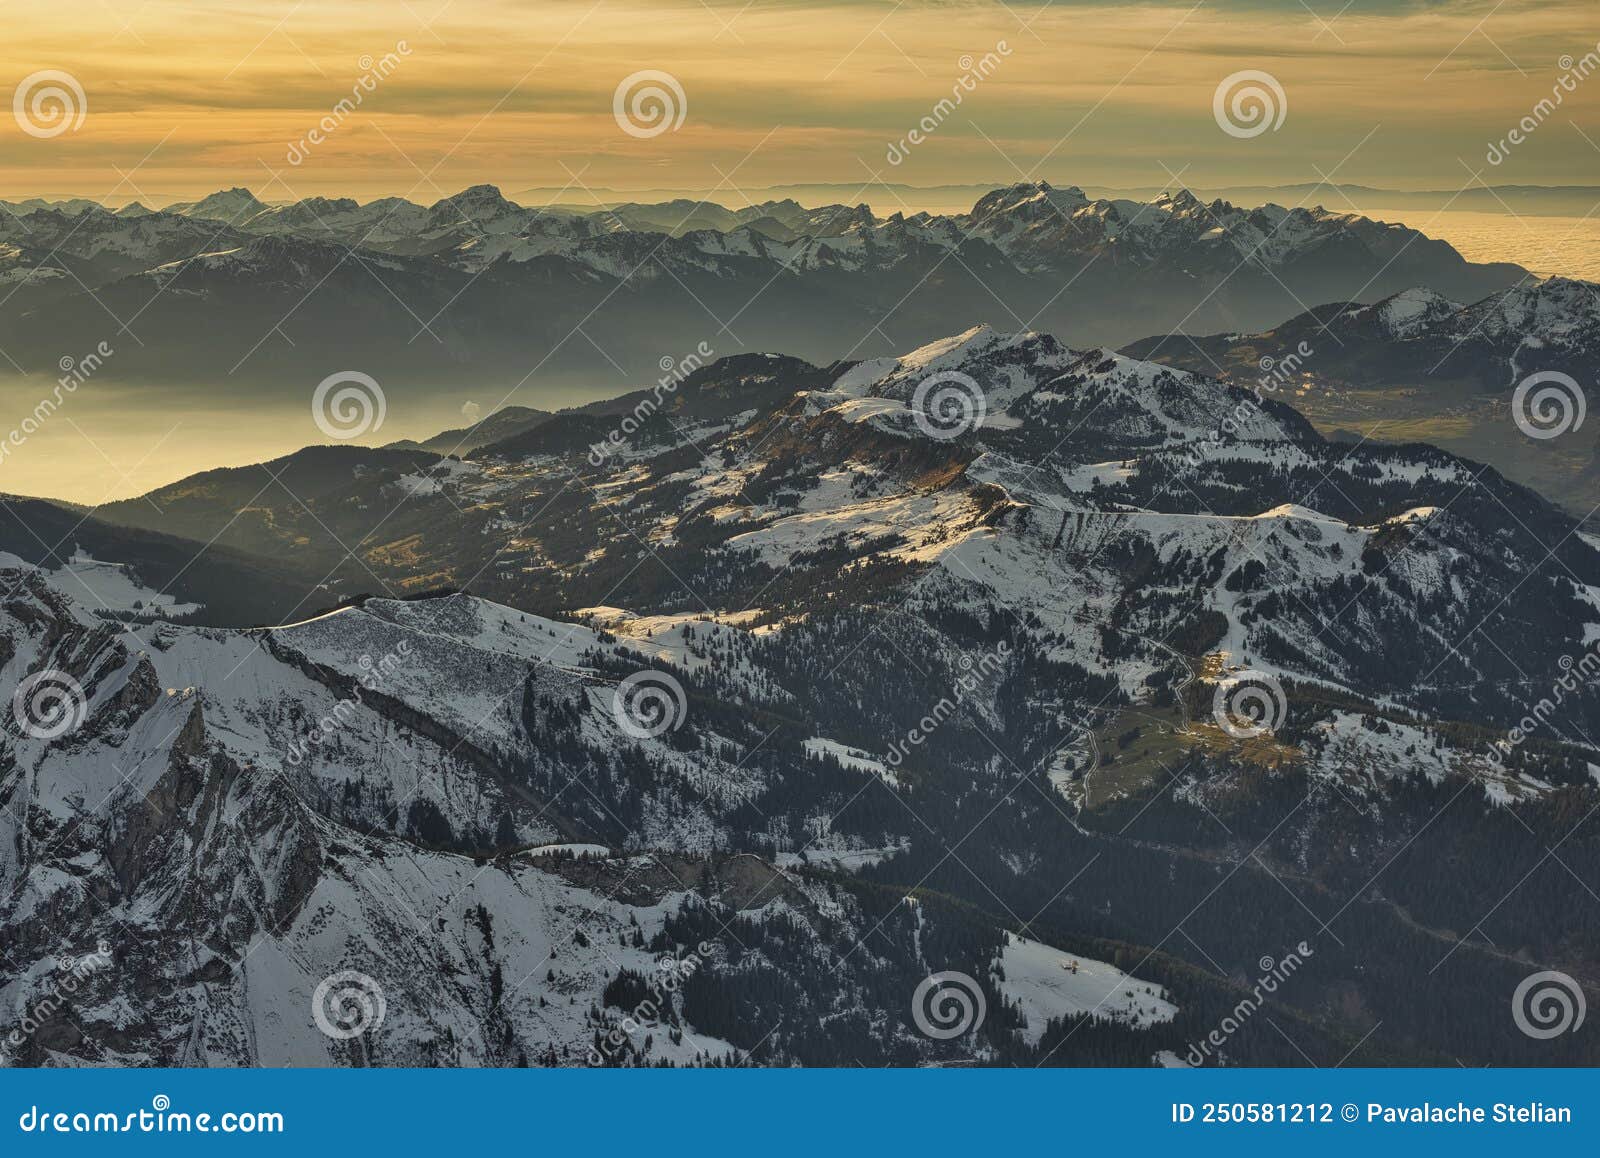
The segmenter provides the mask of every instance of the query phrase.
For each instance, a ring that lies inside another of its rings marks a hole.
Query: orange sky
[[[76,2],[52,7],[9,0],[0,74],[7,92],[41,70],[64,70],[81,85],[88,110],[79,128],[37,137],[8,119],[0,131],[0,198],[62,193],[159,204],[240,183],[270,201],[317,194],[404,195],[425,202],[485,180],[513,194],[534,187],[566,187],[575,202],[609,189],[711,189],[733,204],[747,191],[796,181],[998,182],[1033,177],[1100,187],[1344,181],[1395,187],[1459,188],[1478,170],[1489,183],[1600,183],[1600,74],[1580,82],[1500,166],[1487,166],[1484,153],[1558,86],[1564,54],[1579,62],[1600,43],[1600,11],[1592,0],[1432,4],[1358,0],[1339,16],[1342,0],[1138,5],[752,0],[344,0],[297,3]],[[1221,78],[1244,69],[1264,70],[1280,83],[1288,108],[1280,129],[1244,139],[1219,130],[1211,100]],[[612,100],[621,79],[644,68],[671,73],[688,105],[681,127],[648,138],[621,131]],[[885,153],[954,89],[967,64],[1005,41],[1009,52],[897,167]],[[285,157],[386,52],[398,63],[297,166]]]

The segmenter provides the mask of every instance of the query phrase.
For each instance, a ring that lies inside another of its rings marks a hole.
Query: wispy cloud
[[[502,0],[346,0],[342,3],[213,5],[154,0],[140,7],[88,7],[69,22],[42,7],[8,9],[0,72],[8,87],[41,68],[69,70],[88,93],[90,114],[81,131],[48,139],[0,133],[0,196],[46,191],[103,194],[165,134],[171,139],[141,171],[138,186],[156,201],[256,178],[360,75],[360,59],[409,41],[407,66],[293,176],[297,192],[430,195],[488,179],[512,188],[565,184],[563,166],[583,166],[590,186],[707,188],[761,142],[738,176],[748,188],[802,180],[854,181],[959,76],[962,57],[1009,40],[1008,64],[895,174],[898,180],[926,184],[1006,179],[1049,158],[1040,176],[1089,184],[1160,184],[1163,165],[1197,183],[1309,181],[1380,121],[1385,128],[1343,175],[1369,184],[1434,185],[1451,180],[1547,88],[1559,58],[1596,49],[1592,0],[1426,3],[1413,0],[1218,0],[1141,4],[844,0],[552,0],[531,7]],[[1281,131],[1243,142],[1215,131],[1210,98],[1221,77],[1244,68],[1269,70],[1287,90],[1291,112]],[[616,82],[641,68],[670,71],[686,91],[690,112],[680,130],[642,140],[617,131],[611,108]],[[1593,176],[1585,154],[1551,132],[1518,153],[1512,182],[1580,182]],[[1576,93],[1561,115],[1600,121],[1600,91]]]

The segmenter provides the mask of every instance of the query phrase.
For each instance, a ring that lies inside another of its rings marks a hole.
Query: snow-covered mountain
[[[796,751],[754,763],[755,733],[699,718],[688,735],[646,735],[616,708],[617,668],[708,669],[720,632],[679,622],[652,640],[537,617],[460,595],[416,602],[375,600],[286,627],[234,633],[161,624],[119,631],[51,574],[14,561],[0,575],[10,587],[6,676],[28,692],[6,738],[0,856],[7,969],[0,996],[21,1022],[2,1055],[8,1064],[723,1064],[751,1058],[826,1061],[840,1033],[860,1034],[851,1052],[861,1059],[913,1061],[947,1052],[900,1011],[885,1025],[870,1006],[875,988],[915,992],[933,946],[1001,992],[1017,947],[938,897],[897,903],[807,870],[869,865],[904,851],[904,837],[878,835],[870,847],[855,823],[834,826],[828,801],[860,789],[860,776]],[[1069,991],[1030,988],[1016,1011],[1002,1005],[959,1046],[960,1056],[1037,1057],[1045,1034],[1092,1013],[1137,1056],[1178,1045],[1157,967],[1140,982],[1082,952],[1031,943],[1031,959],[1087,973]],[[786,778],[833,791],[780,818],[801,851],[765,858],[729,849],[769,843],[737,818]],[[61,1001],[60,960],[106,959]],[[825,1030],[782,1024],[809,1004],[835,1024]],[[60,722],[35,706],[42,689],[59,694]],[[848,957],[869,934],[890,940],[856,963]],[[778,980],[788,992],[779,1005],[755,997]],[[746,710],[776,690],[752,679]],[[366,1000],[351,1034],[335,1017]],[[775,1017],[752,1037],[745,1016]]]
[[[1591,383],[1600,375],[1600,285],[1575,279],[1552,278],[1541,281],[1528,280],[1465,305],[1428,286],[1413,286],[1374,303],[1335,302],[1289,318],[1265,334],[1230,333],[1201,337],[1186,334],[1158,335],[1129,345],[1128,352],[1191,364],[1210,358],[1214,366],[1255,367],[1258,375],[1262,357],[1279,361],[1303,343],[1317,352],[1300,358],[1308,371],[1351,385],[1370,387],[1411,386],[1431,382],[1464,383],[1483,391],[1508,391],[1529,373],[1554,369]]]
[[[541,373],[646,373],[689,334],[710,335],[747,350],[782,348],[820,362],[844,352],[877,357],[982,320],[1006,329],[1034,324],[1080,345],[1119,345],[1158,328],[1260,330],[1308,302],[1378,298],[1421,282],[1463,302],[1516,284],[1527,276],[1518,266],[1469,264],[1447,244],[1408,228],[1322,208],[1242,207],[1180,191],[1146,202],[1100,199],[1040,182],[994,190],[960,214],[876,212],[866,204],[805,207],[786,199],[731,209],[707,203],[522,207],[490,185],[475,186],[426,206],[393,197],[369,203],[322,197],[271,206],[239,188],[155,212],[113,213],[92,205],[18,205],[0,219],[0,242],[17,247],[0,271],[12,286],[0,308],[0,342],[26,368],[54,363],[63,344],[107,317],[140,318],[140,340],[118,364],[125,376],[206,377],[221,362],[238,383],[281,378],[290,366],[310,372],[357,339],[396,389],[431,384],[441,372],[483,382],[526,373],[529,346],[542,347]],[[208,255],[271,254],[276,263],[263,287],[259,260],[219,262]],[[567,342],[579,323],[608,335],[603,356],[588,342]],[[257,357],[264,332],[287,338],[270,359]]]
[[[1489,469],[1430,447],[1329,444],[1290,406],[1208,377],[1039,334],[978,326],[896,356],[821,365],[760,354],[717,360],[664,390],[554,415],[457,459],[412,449],[322,448],[158,492],[163,528],[300,571],[306,595],[274,628],[193,610],[124,620],[71,586],[65,568],[0,556],[3,679],[69,676],[78,714],[17,721],[0,750],[0,924],[12,970],[0,997],[23,1010],[49,991],[52,959],[106,942],[116,962],[18,1052],[19,1061],[557,1064],[658,1062],[1140,1064],[1183,1055],[1238,1004],[1263,959],[1309,945],[1306,967],[1222,1051],[1228,1062],[1381,1061],[1594,1061],[1583,1038],[1531,1043],[1502,1011],[1530,966],[1585,972],[1599,951],[1584,884],[1600,867],[1593,639],[1600,623],[1600,552],[1569,515]],[[961,973],[982,1022],[941,1037],[913,1009],[930,973]],[[324,984],[363,986],[363,1033],[320,1030],[313,999]],[[134,502],[98,512],[133,536],[152,534],[153,507]],[[624,1023],[648,997],[661,1008],[642,1031]],[[136,568],[121,581],[161,590]]]
[[[1573,408],[1600,379],[1600,286],[1572,278],[1523,282],[1465,305],[1428,286],[1414,286],[1373,303],[1342,302],[1319,306],[1260,333],[1158,334],[1125,347],[1129,354],[1203,372],[1217,372],[1247,388],[1263,384],[1301,408],[1325,430],[1353,432],[1349,438],[1417,438],[1484,461],[1583,514],[1600,502],[1600,444],[1576,408],[1562,422],[1560,409],[1552,410],[1542,425],[1515,393],[1530,377],[1557,382]]]
[[[217,191],[195,202],[179,202],[166,207],[164,212],[186,217],[215,221],[231,225],[241,225],[267,210],[267,205],[256,198],[250,190],[242,187],[235,187],[230,189]]]

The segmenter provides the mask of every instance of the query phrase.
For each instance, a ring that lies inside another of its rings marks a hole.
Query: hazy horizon
[[[946,212],[969,210],[975,192],[1038,182],[1057,188],[1077,187],[1092,199],[1141,199],[1179,191],[1247,200],[1257,194],[1276,191],[1286,196],[1303,190],[1336,202],[1339,191],[1357,188],[1412,197],[1438,195],[1447,198],[1468,193],[1520,189],[1543,193],[1600,190],[1600,183],[1515,183],[1457,190],[1426,187],[1374,186],[1336,181],[1249,185],[1227,184],[1212,186],[1180,181],[1138,186],[1102,185],[1065,175],[1024,177],[997,173],[990,178],[930,185],[887,180],[862,188],[851,183],[796,181],[749,187],[737,192],[710,187],[589,187],[589,194],[614,194],[597,203],[571,199],[571,190],[554,186],[518,188],[491,179],[451,188],[436,196],[406,196],[407,191],[316,194],[330,198],[349,197],[363,205],[395,197],[426,206],[480,185],[494,186],[510,201],[529,207],[560,205],[591,213],[617,203],[658,204],[676,200],[697,200],[733,209],[745,208],[755,196],[766,194],[775,199],[804,191],[814,199],[820,191],[853,188],[860,194],[857,202],[872,205],[875,191],[881,200],[884,188],[919,192],[926,196],[908,205],[913,211]],[[0,196],[7,203],[93,201],[113,210],[137,204],[161,212],[196,202],[214,194],[243,188],[267,206],[289,206],[302,198],[262,195],[260,190],[268,184],[245,172],[235,180],[220,177],[210,185],[147,201],[128,193],[97,195],[90,189],[29,191],[18,189]],[[904,209],[896,204],[885,214]]]
[[[77,390],[71,414],[61,414],[31,440],[33,453],[15,453],[0,463],[0,492],[92,504],[135,497],[202,471],[266,461],[309,445],[329,442],[311,420],[306,382],[285,380],[280,401],[263,404],[257,396],[232,402],[209,384],[160,387],[118,382],[111,372]],[[1540,276],[1560,275],[1600,281],[1600,220],[1565,217],[1521,218],[1473,212],[1414,213],[1389,209],[1392,216],[1402,212],[1427,233],[1451,242],[1470,262],[1514,261]],[[381,445],[404,439],[424,440],[443,431],[472,424],[461,407],[476,402],[483,418],[506,404],[555,409],[619,395],[648,383],[565,374],[536,377],[521,385],[509,380],[503,390],[443,383],[427,396],[407,396],[391,407],[384,428],[354,441],[363,445]],[[48,387],[49,379],[0,376],[0,407],[24,415]]]
[[[1600,182],[1600,144],[1583,123],[1600,123],[1600,47],[1592,30],[1593,3],[1483,0],[1447,5],[1407,0],[1096,3],[827,0],[563,0],[532,7],[503,0],[441,0],[377,7],[341,0],[315,8],[156,0],[131,11],[90,8],[69,24],[42,10],[11,11],[1,55],[18,130],[0,134],[0,200],[72,197],[157,208],[238,186],[273,205],[319,196],[435,202],[476,184],[494,184],[511,200],[592,210],[611,201],[694,197],[739,209],[775,190],[830,190],[805,202],[867,203],[879,214],[966,211],[976,190],[1040,179],[1107,197],[1183,187],[1205,193],[1293,189],[1280,200],[1403,223],[1452,244],[1471,262],[1515,261],[1536,274],[1600,278],[1600,206],[1507,204],[1498,187],[1566,188]],[[306,413],[307,383],[292,376],[252,393],[219,368],[220,389],[154,375],[155,385],[118,382],[113,364],[36,441],[61,453],[16,454],[0,466],[0,490],[91,502],[136,494],[201,469],[261,460],[320,440]],[[442,381],[401,386],[378,443],[461,425],[464,402],[492,409],[502,391]],[[637,387],[618,375],[551,376],[537,352],[526,384],[509,375],[504,402],[553,409]],[[36,380],[10,376],[0,392],[26,412]],[[1406,195],[1440,194],[1437,204],[1410,203]],[[30,280],[0,290],[8,300]]]
[[[949,184],[1044,176],[1112,188],[1302,183],[1326,179],[1398,189],[1466,188],[1479,180],[1550,185],[1591,181],[1596,161],[1580,122],[1600,123],[1600,86],[1585,85],[1596,38],[1579,34],[1592,5],[1508,0],[1442,5],[1391,0],[1319,5],[1290,0],[1233,0],[1220,4],[881,3],[868,0],[598,0],[564,0],[531,8],[501,0],[448,0],[395,10],[341,1],[311,12],[254,2],[223,8],[165,0],[127,12],[89,9],[69,24],[47,11],[10,12],[3,72],[32,96],[42,74],[67,74],[83,115],[68,131],[0,135],[1,198],[47,189],[157,201],[203,196],[225,172],[274,200],[321,194],[434,197],[476,183],[565,190],[581,201],[600,188],[740,191],[798,182]],[[1245,72],[1270,75],[1285,116],[1268,131],[1220,135],[1212,122],[1218,85]],[[1548,117],[1497,165],[1487,154],[1574,70],[1583,74]],[[664,124],[646,99],[634,131],[619,132],[614,117],[643,86],[625,81],[663,75],[673,112]],[[894,147],[953,94],[958,108],[897,159]]]

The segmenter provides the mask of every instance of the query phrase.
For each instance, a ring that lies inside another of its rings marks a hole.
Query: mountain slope
[[[1369,305],[1348,302],[1320,306],[1259,334],[1157,335],[1127,346],[1128,354],[1207,373],[1289,399],[1327,432],[1344,431],[1385,441],[1422,440],[1477,458],[1587,514],[1600,500],[1600,468],[1595,431],[1574,410],[1587,386],[1600,379],[1600,287],[1586,282],[1554,278],[1517,286],[1464,306],[1426,285],[1411,288]],[[1558,386],[1556,404],[1541,418],[1532,399],[1517,405],[1516,387],[1543,374]]]
[[[54,573],[59,584],[91,613],[117,619],[176,618],[190,622],[237,625],[275,622],[295,611],[304,601],[318,601],[314,579],[279,561],[204,540],[185,539],[162,530],[131,528],[105,507],[88,514],[44,500],[0,495],[0,552],[14,564],[27,564]]]
[[[286,565],[356,549],[328,580],[341,610],[269,631],[221,632],[150,623],[121,638],[82,618],[50,575],[23,571],[6,616],[6,679],[65,670],[84,688],[84,721],[68,736],[9,733],[4,750],[3,928],[31,965],[10,996],[37,992],[62,928],[94,930],[176,993],[116,1016],[95,993],[26,1060],[578,1063],[648,994],[649,954],[703,959],[649,1041],[625,1031],[606,1061],[805,1063],[1144,1064],[1207,1039],[1264,967],[1294,952],[1305,967],[1204,1063],[1592,1064],[1594,1045],[1581,1035],[1534,1042],[1508,1016],[1509,995],[1530,971],[1559,968],[1593,988],[1600,951],[1587,883],[1600,873],[1600,692],[1589,678],[1600,608],[1600,551],[1559,508],[1483,466],[1424,445],[1331,444],[1291,408],[1196,373],[981,325],[894,356],[828,365],[743,356],[712,363],[646,406],[567,414],[459,460],[422,460],[342,502],[350,456],[326,456],[314,521],[285,493],[260,500]],[[352,969],[385,989],[390,1017],[353,1040],[316,1035],[309,989]],[[910,1013],[921,982],[942,971],[966,974],[987,1018],[945,1040]],[[227,522],[230,502],[208,499],[187,517]],[[138,920],[146,950],[116,935]],[[1072,977],[1105,979],[1088,1001]],[[106,781],[112,749],[129,784]]]

